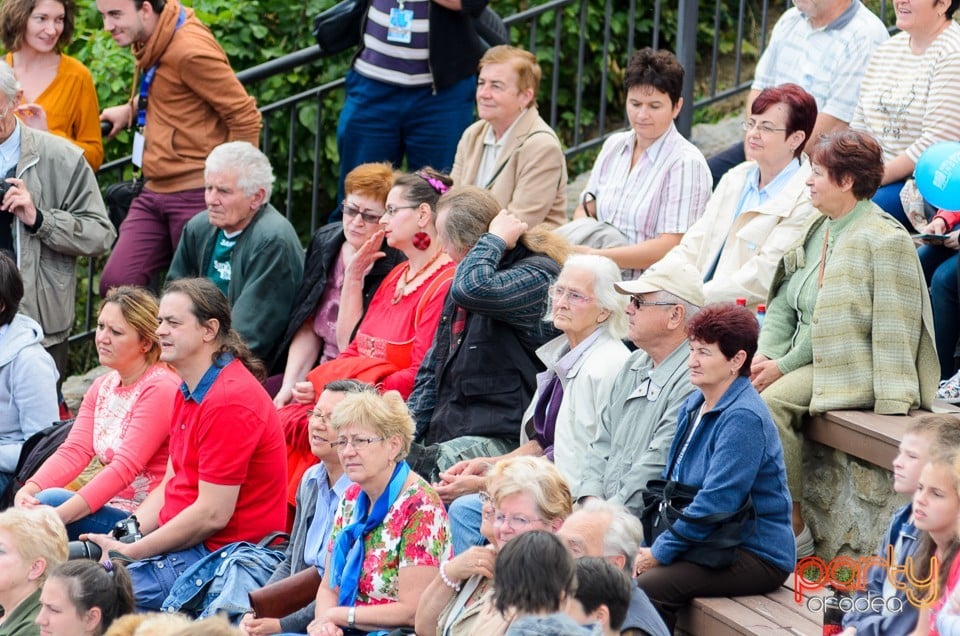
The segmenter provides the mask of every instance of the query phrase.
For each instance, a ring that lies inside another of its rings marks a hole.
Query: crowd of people
[[[905,214],[899,198],[921,153],[937,141],[960,139],[960,29],[952,18],[960,0],[926,0],[898,8],[895,37],[858,0],[798,0],[776,23],[747,101],[743,142],[708,160],[676,129],[685,71],[671,52],[634,51],[622,71],[628,129],[607,138],[568,223],[566,163],[560,140],[536,109],[542,73],[535,55],[507,44],[484,49],[474,23],[487,2],[369,2],[338,128],[341,178],[338,212],[303,245],[289,220],[272,205],[273,167],[257,146],[261,117],[210,31],[179,0],[96,0],[105,29],[136,58],[134,98],[100,112],[90,72],[62,51],[74,31],[73,0],[1,0],[0,167],[6,187],[0,206],[0,288],[0,490],[10,490],[13,506],[0,513],[0,636],[201,633],[342,635],[671,634],[691,598],[773,592],[815,548],[816,530],[803,522],[803,426],[811,413],[858,408],[895,416],[930,407],[936,395],[959,399],[955,239],[918,248],[910,232],[945,234],[960,220],[960,210],[934,210],[920,221]],[[914,583],[939,571],[918,612],[848,612],[844,634],[960,634],[960,419],[928,415],[910,426],[894,464],[894,491],[914,499],[894,516],[879,553],[920,564]],[[78,256],[108,253],[94,340],[105,374],[93,381],[62,444],[29,476],[16,473],[24,442],[59,419],[58,382],[65,374]],[[94,173],[103,159],[100,122],[109,135],[135,127],[133,158],[144,176],[118,229],[108,217]],[[867,594],[905,598],[907,584],[891,585],[874,571]],[[205,619],[192,625],[153,610]]]

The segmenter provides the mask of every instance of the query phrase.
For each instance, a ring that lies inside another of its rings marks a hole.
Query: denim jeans
[[[930,295],[934,318],[935,339],[941,370],[941,379],[947,379],[953,375],[957,369],[956,358],[957,347],[960,336],[960,295],[958,289],[958,254],[953,251],[953,255],[939,264],[932,275],[930,285]]]
[[[136,607],[138,611],[160,611],[164,601],[172,590],[177,579],[188,568],[210,553],[202,543],[185,550],[164,554],[130,563],[127,567],[133,586]]]
[[[68,537],[71,541],[77,540],[81,534],[93,533],[98,534],[104,534],[109,533],[117,522],[130,516],[129,512],[111,506],[105,506],[87,516],[70,523],[66,526]],[[40,492],[35,496],[41,503],[54,507],[59,506],[78,493],[60,488],[52,488]]]
[[[480,527],[482,520],[482,504],[479,494],[469,494],[457,498],[448,507],[448,515],[450,523],[454,555],[458,555],[471,547],[484,545],[487,541],[480,533]]]
[[[911,222],[908,219],[902,205],[900,197],[900,193],[905,183],[904,181],[898,181],[880,187],[871,200],[901,223],[908,232],[915,232]]]
[[[346,97],[338,122],[337,145],[340,162],[340,174],[338,188],[338,202],[344,198],[344,178],[353,168],[366,162],[389,161],[399,169],[405,156],[407,170],[412,171],[429,166],[446,173],[451,170],[458,142],[463,132],[473,122],[476,76],[471,76],[445,89],[434,92],[432,86],[397,86],[367,78],[353,71],[348,71],[345,83]],[[341,219],[330,217],[330,222]]]

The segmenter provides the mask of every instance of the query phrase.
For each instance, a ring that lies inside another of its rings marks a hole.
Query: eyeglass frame
[[[495,512],[492,522],[494,527],[501,527],[505,525],[514,530],[522,530],[531,524],[537,522],[539,522],[545,525],[547,523],[542,517],[536,517],[532,519],[525,519],[524,517],[516,515],[505,515]],[[520,519],[522,523],[515,525]]]
[[[324,413],[317,409],[313,409],[308,411],[307,412],[308,418],[315,418],[319,419],[322,423],[327,424],[331,423],[331,414]]]
[[[638,310],[643,306],[674,306],[678,303],[667,301],[648,301],[641,299],[639,296],[631,294],[630,299],[630,303],[634,309]]]
[[[386,215],[385,211],[380,214],[374,214],[364,211],[358,206],[343,201],[341,204],[341,211],[344,217],[354,218],[359,215],[364,223],[369,224],[379,224],[380,219]]]
[[[577,305],[585,305],[596,300],[595,296],[588,296],[567,288],[553,284],[548,287],[548,293],[553,301],[557,302],[565,296],[570,303]]]
[[[345,438],[329,442],[330,446],[338,452],[343,452],[348,444],[353,447],[355,451],[361,451],[367,448],[373,443],[385,441],[387,438],[381,436],[379,437],[355,437],[351,439]]]
[[[395,215],[398,211],[405,209],[415,209],[419,208],[421,204],[411,205],[394,206],[386,205],[384,213],[381,218],[391,217]]]
[[[751,118],[741,122],[741,127],[746,133],[756,129],[763,135],[771,135],[776,132],[786,132],[788,128],[776,128],[768,124],[762,124]]]

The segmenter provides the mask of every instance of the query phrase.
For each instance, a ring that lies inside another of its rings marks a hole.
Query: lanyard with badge
[[[390,9],[389,22],[387,32],[387,40],[393,43],[410,44],[412,40],[412,32],[414,13],[412,10],[404,8],[405,0],[398,0],[398,6]]]
[[[146,114],[148,103],[148,96],[159,62],[148,69],[141,78],[139,89],[137,119],[137,130],[134,135],[132,157],[132,163],[138,168],[142,168],[142,163],[145,141],[143,132],[146,124]],[[177,22],[175,28],[175,32],[184,24],[186,17],[185,9],[181,6]]]

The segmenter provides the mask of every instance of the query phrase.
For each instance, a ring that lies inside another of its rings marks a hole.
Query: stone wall
[[[802,507],[804,518],[815,537],[817,555],[828,560],[839,554],[856,556],[874,553],[894,511],[906,503],[908,498],[893,492],[891,471],[847,455],[834,449],[809,441],[804,442],[804,471],[805,481]]]

